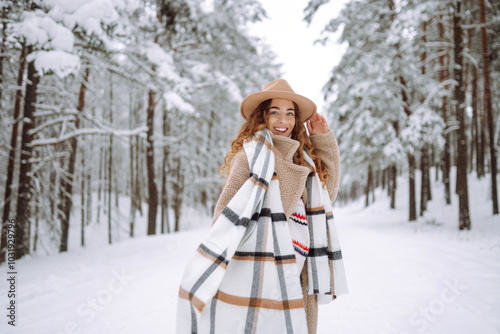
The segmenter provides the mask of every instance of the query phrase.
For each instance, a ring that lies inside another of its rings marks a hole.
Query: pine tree
[[[480,12],[481,34],[482,47],[483,63],[484,91],[484,101],[488,122],[488,128],[490,152],[490,156],[492,193],[493,214],[499,214],[497,183],[497,161],[494,125],[495,124],[492,106],[490,75],[488,45],[488,37],[486,29],[486,12],[484,0],[479,0]]]

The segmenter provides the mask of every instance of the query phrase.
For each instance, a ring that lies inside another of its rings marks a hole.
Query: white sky
[[[261,37],[266,40],[278,57],[278,62],[283,64],[282,70],[284,73],[283,78],[287,80],[295,92],[311,99],[318,105],[318,111],[321,111],[324,103],[321,91],[328,79],[332,69],[339,62],[344,51],[342,47],[336,43],[338,36],[332,36],[328,45],[313,44],[315,40],[319,39],[321,32],[330,19],[336,17],[348,0],[332,0],[327,4],[321,7],[314,17],[310,27],[303,19],[304,15],[303,11],[309,0],[260,0],[269,18],[254,25],[251,29],[255,35]]]

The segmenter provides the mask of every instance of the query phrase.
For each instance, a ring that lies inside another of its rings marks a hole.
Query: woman
[[[221,171],[227,175],[227,180],[216,207],[210,233],[200,245],[192,261],[187,265],[179,292],[177,323],[177,333],[315,333],[317,322],[317,304],[330,302],[336,295],[347,292],[342,258],[330,204],[336,197],[340,174],[338,148],[333,133],[322,116],[316,113],[316,105],[310,100],[294,92],[285,80],[279,79],[268,84],[262,91],[247,96],[241,103],[240,112],[246,121],[232,144]],[[305,131],[305,121],[310,135]]]

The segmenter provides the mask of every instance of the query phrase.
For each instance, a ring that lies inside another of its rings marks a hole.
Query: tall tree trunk
[[[57,189],[58,189],[57,185],[59,179],[57,170],[52,170],[51,169],[49,178],[50,182],[48,186],[49,189],[51,193],[57,193]],[[57,220],[56,214],[57,198],[54,196],[48,196],[49,200],[50,219]]]
[[[429,154],[429,146],[427,146],[428,160],[428,162],[426,170],[426,183],[427,181],[426,190],[427,202],[432,200],[432,193],[431,180],[430,171],[432,164],[432,160]]]
[[[115,194],[114,201],[114,205],[117,213],[118,211],[119,213],[119,207],[120,189],[119,182],[117,177],[113,174],[113,178],[112,179],[114,183],[114,196]]]
[[[436,148],[433,144],[432,146],[432,165],[434,166],[435,172],[435,181],[438,182],[439,180],[439,171],[441,168],[441,159],[437,159],[436,156]]]
[[[372,184],[371,190],[372,192],[372,203],[374,203],[376,199],[375,198],[375,190],[378,186],[377,182],[378,178],[378,169],[374,174]]]
[[[74,177],[77,151],[77,137],[73,137],[69,139],[70,147],[70,152],[66,176],[62,178],[61,187],[61,202],[59,208],[59,218],[61,226],[61,239],[59,251],[64,252],[68,250],[69,224],[73,201],[72,201]],[[77,109],[79,113],[82,113],[85,103],[85,95],[87,88],[87,84],[89,76],[89,71],[90,67],[86,66],[83,79],[80,88]],[[80,120],[78,116],[75,121],[75,129],[80,129]]]
[[[93,218],[93,201],[92,182],[93,168],[93,164],[89,164],[87,168],[85,169],[86,171],[87,196],[86,207],[86,225],[89,226]],[[88,156],[94,158],[94,141],[92,137],[89,144]],[[95,116],[95,107],[92,110],[92,116]]]
[[[395,201],[396,199],[397,179],[397,168],[395,164],[391,166],[391,175],[392,179],[391,184],[392,182],[391,191],[391,196],[390,207],[391,209],[395,209],[396,205]]]
[[[144,215],[142,206],[143,198],[145,198],[144,193],[145,186],[144,181],[144,169],[145,165],[144,160],[144,142],[142,138],[136,135],[135,146],[135,207],[139,212],[141,217]],[[138,98],[137,105],[135,111],[135,124],[137,125],[142,123],[141,115],[143,112],[143,100],[140,98]]]
[[[486,125],[484,109],[480,107],[481,105],[478,98],[478,141],[479,141],[477,150],[478,158],[478,171],[480,171],[481,178],[485,176],[485,144],[486,146],[485,131]]]
[[[475,94],[474,89],[477,89],[477,79],[475,83],[475,78],[476,70],[474,64],[472,64],[471,83],[471,96],[470,107],[472,110],[472,115],[470,127],[470,140],[469,163],[469,174],[475,170],[477,171],[477,164],[475,158],[477,156],[476,152],[477,144],[476,146],[477,136],[477,132],[476,134],[477,128],[475,127],[475,123],[477,116],[477,112],[476,107],[478,105],[474,106],[475,101],[477,105],[477,100]],[[476,101],[473,100],[476,99]]]
[[[131,137],[130,140],[129,154],[130,158],[130,202],[129,225],[129,236],[134,238],[134,230],[135,220],[136,208],[135,191],[135,187],[134,154],[134,143],[135,137]]]
[[[3,83],[4,77],[4,58],[6,58],[7,50],[6,44],[7,36],[7,30],[8,14],[11,8],[5,2],[2,7],[1,19],[2,23],[1,24],[0,36],[1,40],[0,45],[0,110],[3,110],[3,87],[4,81]],[[24,44],[21,48],[24,49]],[[2,260],[0,260],[0,263],[2,263]]]
[[[455,59],[454,78],[457,84],[454,88],[454,98],[456,102],[456,113],[459,124],[457,139],[458,156],[457,163],[457,190],[459,198],[459,230],[471,228],[468,193],[467,168],[467,140],[465,128],[465,95],[463,83],[463,50],[461,8],[461,0],[456,0],[456,3],[453,20],[454,25],[454,55]]]
[[[16,260],[29,253],[29,239],[30,235],[29,230],[31,215],[31,187],[32,177],[31,172],[32,168],[32,164],[31,160],[33,149],[31,145],[33,138],[29,131],[33,128],[35,105],[37,97],[37,89],[40,78],[35,68],[34,61],[28,63],[27,76],[27,82],[25,96],[23,123],[21,142],[21,160],[19,172],[19,186],[16,213],[17,211],[17,218],[15,227],[16,247]],[[33,47],[29,46],[27,52],[28,56],[31,52]]]
[[[154,146],[153,134],[154,126],[154,118],[156,103],[155,99],[156,97],[156,92],[150,88],[148,95],[147,124],[147,158],[146,156],[147,164],[148,188],[149,197],[148,200],[148,225],[147,234],[152,235],[156,234],[156,221],[158,205],[158,193],[155,180]]]
[[[176,176],[177,180],[174,186],[174,211],[175,219],[174,232],[178,232],[180,229],[180,221],[182,204],[183,200],[184,184],[184,176],[181,167],[181,159],[180,157],[176,159]]]
[[[11,136],[9,156],[8,161],[7,176],[4,197],[4,205],[3,210],[1,235],[0,244],[0,264],[6,261],[7,233],[7,223],[10,217],[10,210],[12,198],[12,189],[14,177],[14,171],[17,146],[17,141],[21,111],[22,97],[23,97],[22,90],[23,79],[26,62],[26,48],[23,44],[19,60],[19,65],[17,83],[16,97],[14,109],[14,121]]]
[[[168,218],[168,206],[166,206],[167,201],[168,202],[167,198],[167,194],[166,181],[167,181],[166,174],[166,161],[165,154],[163,157],[161,175],[161,211],[160,216],[161,234],[162,234],[166,233],[164,232],[169,229]]]
[[[135,188],[135,180],[134,148],[136,137],[132,136],[129,140],[129,148],[130,170],[130,202],[129,225],[129,235],[131,238],[134,237],[134,230],[136,209]],[[134,95],[130,93],[130,98],[129,123],[129,128],[132,129],[135,127],[134,116],[135,118],[135,108],[132,97]]]
[[[491,97],[491,89],[489,67],[488,38],[486,28],[486,13],[484,0],[479,0],[480,10],[481,36],[482,45],[483,65],[484,87],[484,100],[488,122],[488,129],[490,149],[491,179],[493,214],[499,214],[498,196],[497,189],[497,163],[494,125],[495,123],[493,112]]]
[[[161,218],[162,233],[166,233],[164,228],[166,224],[166,232],[170,234],[169,208],[168,191],[167,178],[168,172],[169,146],[165,145],[163,149],[162,177],[162,181],[161,208]],[[170,135],[170,126],[168,116],[168,112],[165,107],[163,110],[163,134],[164,138]]]
[[[386,168],[387,180],[387,196],[390,197],[391,197],[392,191],[392,165],[390,165],[390,166]]]
[[[208,156],[213,156],[213,152],[215,147],[217,146],[216,139],[219,134],[220,137],[220,131],[219,126],[221,119],[219,114],[212,109],[210,113],[211,113],[210,121],[208,124],[209,128],[208,130],[209,135],[208,136],[209,140],[207,143],[207,152]],[[217,196],[215,191],[215,187],[211,186],[208,186],[209,199],[211,204],[209,208],[207,207],[209,215],[213,213],[215,208],[216,202],[216,198]],[[211,167],[213,168],[208,172],[212,175],[216,175],[219,169]],[[205,173],[205,178],[207,175],[207,170]]]
[[[37,206],[35,206],[34,209],[35,225],[35,229],[33,239],[33,252],[36,252],[37,250],[39,235],[39,210]]]
[[[428,193],[427,188],[428,184],[428,180],[427,179],[428,175],[427,171],[429,167],[428,166],[428,155],[427,146],[425,143],[421,150],[421,157],[420,162],[421,168],[421,186],[420,209],[420,216],[423,216],[424,213],[427,209]]]
[[[142,218],[143,214],[142,206],[143,192],[142,193],[143,186],[143,173],[141,172],[143,169],[143,158],[142,160],[143,154],[143,142],[141,137],[136,137],[135,160],[136,179],[135,183],[136,207]]]
[[[468,157],[468,173],[472,172],[473,167],[473,163],[474,151],[475,147],[473,143],[474,139],[473,128],[471,125],[470,130],[471,135],[470,138],[471,145],[470,150]],[[467,106],[467,96],[469,81],[469,70],[471,63],[469,60],[465,61],[464,78],[464,91],[466,103]],[[471,50],[474,28],[468,28],[466,36],[467,36],[467,41],[465,53],[467,54],[471,54]],[[470,5],[471,7],[471,1],[465,3],[465,7],[466,6],[465,10],[471,10]],[[472,19],[469,19],[467,23],[470,23],[472,26]],[[467,8],[467,3],[469,4],[469,8]]]
[[[101,146],[99,150],[99,162],[98,183],[98,195],[97,202],[98,200],[97,207],[97,216],[96,218],[97,224],[100,224],[101,212],[102,204],[102,200],[103,184],[105,176],[104,169],[105,158],[104,148]]]
[[[103,214],[107,215],[108,211],[108,186],[109,186],[108,182],[112,182],[109,179],[109,141],[107,145],[105,148],[103,146],[103,183],[102,194],[103,192],[102,201],[102,208]]]
[[[444,186],[446,204],[451,204],[451,189],[450,180],[451,158],[450,132],[448,128],[449,127],[448,120],[448,96],[443,94],[442,101],[442,115],[446,128],[444,136],[445,136],[445,142],[443,156],[443,178],[442,178]],[[446,52],[446,48],[440,51],[443,53],[439,58],[440,66],[440,70],[439,74],[441,82],[447,81],[449,78],[448,62],[446,60],[449,58],[444,53]],[[441,43],[445,43],[444,32],[444,25],[442,21],[442,16],[440,16],[440,20],[438,25],[439,31],[439,35]],[[448,90],[448,85],[446,85],[444,90]]]
[[[478,79],[477,70],[476,66],[473,66],[472,71],[471,104],[473,116],[472,117],[473,144],[475,147],[475,164],[477,176],[478,178],[482,178],[484,175],[484,169],[483,165],[484,161],[480,157],[480,123],[478,107],[478,87],[477,83]]]
[[[385,187],[386,181],[386,174],[387,168],[386,168],[382,171],[381,172],[381,186],[382,190],[384,190],[387,188]]]
[[[372,167],[370,163],[368,166],[367,181],[366,188],[366,192],[365,207],[368,207],[369,205],[369,199],[370,191],[372,187],[373,180],[373,176]]]
[[[81,155],[81,164],[82,168],[81,173],[81,178],[80,182],[81,186],[80,188],[81,198],[81,231],[81,247],[85,247],[85,227],[86,215],[85,213],[86,203],[85,199],[86,195],[86,188],[85,183],[86,179],[85,170],[86,170],[84,153],[82,150]]]
[[[416,202],[415,177],[415,165],[416,167],[415,156],[412,154],[408,154],[409,172],[409,221],[416,221],[417,219],[416,206]]]
[[[410,221],[416,220],[416,216],[414,220],[412,212],[416,212],[416,200],[414,200],[415,196],[415,179],[414,174],[415,168],[415,158],[413,152],[407,153],[409,166],[413,166],[413,173],[411,172],[409,173],[414,175],[413,177],[409,176],[409,194],[410,202],[409,213]],[[409,106],[409,98],[406,92],[406,82],[402,75],[399,78],[401,84],[403,88],[401,89],[403,106],[407,117],[410,117],[412,112]],[[391,208],[395,208],[395,187],[391,199]],[[396,185],[396,168],[394,165],[394,185]],[[394,202],[394,207],[392,206]]]
[[[108,172],[107,170],[108,177],[108,181],[107,185],[108,187],[107,191],[108,197],[107,205],[108,223],[108,244],[112,245],[112,196],[113,174],[113,136],[110,136],[109,141],[109,150],[108,148],[109,155],[108,160]],[[110,88],[109,92],[110,96],[109,111],[109,121],[112,126],[113,122],[113,78],[111,73],[110,75]],[[117,229],[117,235],[119,235],[119,229]]]
[[[391,185],[389,190],[391,199],[390,204],[390,209],[395,209],[395,205],[397,184],[397,168],[395,164],[390,166],[391,171],[389,180],[388,180]],[[402,102],[402,106],[404,110],[408,117],[411,113],[409,106],[407,93],[406,87],[406,83],[402,75],[401,69],[397,67],[397,71],[399,71],[399,78],[397,77],[394,79],[399,81],[401,85]],[[392,23],[396,20],[396,8],[394,0],[387,0],[387,5],[390,11],[390,16],[389,21]],[[400,46],[398,42],[394,46],[397,52],[396,58],[399,60],[398,66],[401,67],[402,63],[400,51]],[[395,131],[397,137],[399,137],[400,131],[400,126],[398,121],[396,121],[392,124]]]
[[[108,231],[108,244],[112,244],[112,193],[113,167],[112,169],[113,163],[113,136],[110,136],[109,141],[109,146],[108,153],[109,151],[108,162],[108,168],[107,172],[108,176],[107,189],[107,209]]]
[[[421,168],[421,186],[420,209],[420,215],[422,217],[427,208],[428,194],[427,188],[428,184],[427,176],[428,176],[427,170],[429,162],[428,161],[428,146],[425,141],[421,149],[421,157],[420,162]],[[426,32],[427,22],[423,21],[422,24],[422,51],[420,55],[421,71],[422,77],[425,77],[426,73],[426,67],[425,65],[427,56],[426,49]],[[424,97],[421,97],[421,103],[425,102],[424,101]]]

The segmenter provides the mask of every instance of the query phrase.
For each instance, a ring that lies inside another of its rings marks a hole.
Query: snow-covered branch
[[[59,107],[54,105],[42,104],[38,104],[38,103],[34,105],[37,109],[37,111],[35,111],[33,116],[36,118],[46,117],[59,116],[63,115],[67,116],[72,115],[76,115],[78,114],[78,110],[74,109],[62,109]],[[40,109],[46,109],[44,110],[38,110]]]
[[[422,104],[425,105],[427,105],[430,101],[437,93],[443,89],[448,85],[453,86],[457,84],[457,81],[453,79],[449,79],[442,82],[432,91],[428,94],[425,100]]]
[[[87,129],[82,129],[68,133],[58,138],[52,138],[38,139],[33,141],[30,146],[34,147],[52,145],[58,144],[66,141],[72,138],[87,135],[103,135],[110,136],[127,137],[144,135],[147,131],[147,127],[143,126],[135,129],[129,130],[121,130]]]
[[[425,47],[430,48],[434,48],[441,49],[446,48],[450,48],[454,45],[450,42],[438,41],[429,41],[424,44]]]
[[[35,159],[30,159],[30,162],[35,163],[37,164],[35,168],[34,167],[31,173],[34,175],[46,164],[56,159],[62,158],[68,156],[70,152],[65,151],[63,152],[58,152],[54,154],[47,157]]]
[[[448,121],[446,125],[446,127],[443,133],[445,135],[452,132],[453,131],[458,130],[460,127],[460,125],[458,121]]]
[[[154,147],[158,147],[158,148],[162,147],[166,147],[180,142],[185,139],[191,135],[191,133],[187,132],[182,135],[178,136],[164,136],[158,135],[160,136],[154,136],[153,141],[154,139]]]
[[[28,131],[29,135],[33,135],[38,133],[45,129],[46,128],[51,126],[62,122],[73,121],[75,120],[75,117],[71,116],[62,116],[64,117],[59,117],[43,123],[37,127]]]

